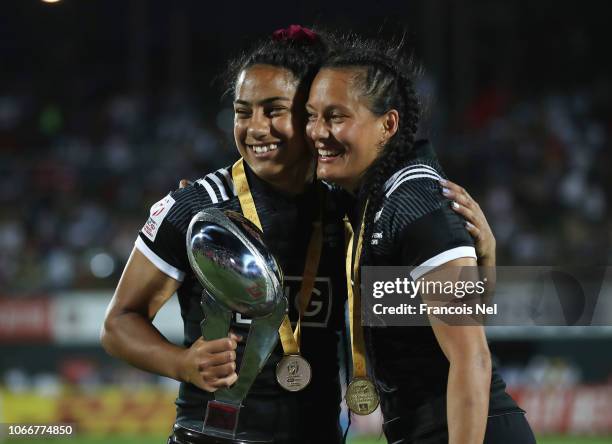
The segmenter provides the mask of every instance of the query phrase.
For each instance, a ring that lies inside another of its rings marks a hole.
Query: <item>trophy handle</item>
[[[210,341],[227,337],[229,331],[232,312],[224,309],[219,304],[215,303],[213,299],[208,292],[204,289],[201,301],[201,306],[204,316],[204,317],[200,324],[202,336],[206,341]]]
[[[287,299],[283,296],[275,307],[274,311],[267,316],[253,319],[251,325],[237,381],[231,388],[218,390],[215,394],[215,400],[230,404],[239,405],[246,396],[251,386],[258,375],[274,349],[279,339],[278,330],[287,311]]]

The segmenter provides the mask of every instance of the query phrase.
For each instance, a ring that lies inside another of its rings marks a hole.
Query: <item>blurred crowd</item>
[[[442,163],[450,177],[459,180],[481,204],[496,236],[498,249],[498,265],[604,265],[612,262],[612,152],[610,148],[612,124],[609,89],[602,87],[564,93],[552,93],[535,98],[517,98],[500,89],[486,90],[472,103],[458,125],[448,133],[442,156]]]
[[[215,112],[205,112],[186,96],[177,92],[155,102],[127,95],[116,95],[76,109],[53,103],[42,103],[28,95],[0,96],[0,286],[7,294],[28,294],[72,288],[113,288],[151,205],[177,186],[179,178],[195,178],[236,158],[231,135],[232,108],[217,106]],[[609,212],[612,204],[609,97],[594,87],[576,91],[519,99],[500,89],[483,90],[461,117],[433,137],[447,175],[467,188],[485,210],[498,242],[498,262],[503,265],[604,264],[612,262],[612,219]]]
[[[164,100],[157,113],[147,101],[127,96],[115,96],[94,105],[69,112],[56,104],[42,105],[30,98],[5,96],[0,99],[0,288],[19,294],[70,288],[113,288],[136,239],[137,232],[146,220],[150,206],[176,187],[180,178],[196,178],[201,173],[228,163],[234,157],[225,132],[231,124],[231,112],[227,110],[212,118],[202,114],[181,94],[173,94]]]

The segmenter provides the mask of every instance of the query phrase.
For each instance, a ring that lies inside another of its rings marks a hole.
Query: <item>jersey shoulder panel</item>
[[[229,168],[225,167],[211,173],[195,181],[190,185],[184,188],[179,189],[170,194],[176,201],[176,207],[168,215],[167,219],[169,223],[173,225],[180,231],[186,233],[187,228],[191,219],[197,212],[210,207],[219,207],[236,196],[233,181],[230,173]]]
[[[401,168],[387,180],[383,188],[384,192],[382,204],[375,214],[374,221],[374,229],[372,245],[379,245],[381,252],[388,253],[397,248],[403,232],[407,230],[410,224],[422,217],[441,208],[446,204],[450,205],[450,201],[442,195],[439,180],[444,177],[437,162],[419,159],[412,161]]]
[[[409,223],[429,213],[438,209],[445,203],[450,202],[441,193],[440,179],[445,178],[440,166],[436,161],[425,159],[417,159],[407,164],[393,175],[385,184],[384,188],[383,209],[388,208],[387,213],[391,215],[400,215],[403,223]]]
[[[205,189],[209,196],[211,204],[214,204],[228,200],[236,195],[236,191],[231,173],[231,167],[225,167],[213,172],[196,181],[196,184],[200,185]]]
[[[443,261],[466,256],[475,257],[473,240],[465,228],[465,220],[451,209],[451,201],[442,195],[439,180],[446,177],[435,160],[418,159],[409,163],[393,175],[385,185],[385,195],[382,208],[375,218],[375,230],[371,241],[373,245],[379,244],[379,252],[393,257],[392,261],[397,265],[417,266],[424,265],[432,266],[441,265]]]
[[[185,238],[191,218],[199,211],[206,208],[220,206],[234,197],[233,184],[226,168],[223,168],[207,175],[186,187],[170,193],[151,207],[149,217],[140,232],[135,246],[154,264],[167,275],[181,281],[189,267],[186,251],[186,242]]]

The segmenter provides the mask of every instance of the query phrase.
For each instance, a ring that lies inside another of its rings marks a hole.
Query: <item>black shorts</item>
[[[537,444],[534,435],[525,417],[524,413],[519,412],[505,414],[488,417],[485,435],[484,444]],[[413,434],[408,430],[402,430],[400,422],[395,420],[387,423],[384,427],[386,437],[389,443],[398,444],[448,444],[448,432],[446,428],[434,430],[426,433]]]
[[[275,444],[342,444],[342,433],[339,422],[340,408],[339,402],[321,402],[321,397],[304,396],[300,393],[288,393],[274,396],[250,396],[246,401],[240,412],[238,430],[241,434],[252,435],[263,440],[268,439],[273,440]],[[199,411],[177,418],[177,426],[197,431],[202,431],[203,412]],[[170,443],[182,444],[181,436],[174,436],[175,440]]]

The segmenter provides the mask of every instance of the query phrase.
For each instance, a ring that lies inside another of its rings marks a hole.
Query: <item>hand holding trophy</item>
[[[214,394],[215,400],[208,402],[202,434],[192,437],[194,442],[209,443],[235,443],[268,442],[247,437],[235,439],[241,405],[252,384],[277,344],[279,327],[287,311],[287,301],[282,292],[283,273],[274,257],[268,250],[262,240],[262,232],[252,223],[239,213],[214,209],[198,212],[191,220],[186,237],[189,262],[198,280],[204,289],[201,302],[204,318],[201,323],[202,337],[208,341],[227,337],[233,311],[249,316],[252,321],[237,381],[232,387],[218,390]]]

